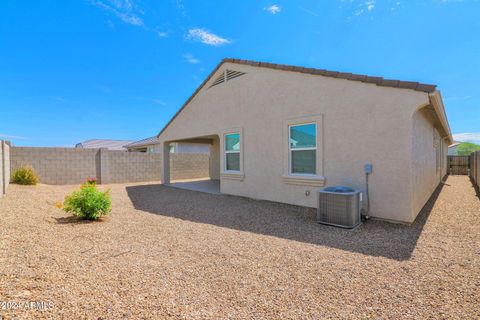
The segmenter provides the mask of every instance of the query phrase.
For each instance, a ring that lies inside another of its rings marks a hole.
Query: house
[[[204,153],[208,154],[210,152],[210,148],[208,143],[194,142],[190,143],[186,142],[179,143],[170,143],[170,153],[180,154],[181,153]],[[157,136],[147,138],[133,142],[124,146],[129,152],[142,152],[157,153],[160,145]]]
[[[125,151],[128,149],[124,148],[124,145],[134,142],[133,141],[127,140],[121,140],[101,139],[91,139],[76,144],[74,148],[96,149],[102,148],[106,148],[110,150]]]
[[[457,155],[457,150],[458,146],[462,143],[460,142],[455,141],[454,143],[448,146],[448,155]]]
[[[365,164],[373,164],[373,173],[369,175],[370,216],[386,220],[408,223],[413,222],[446,173],[447,146],[453,142],[440,92],[432,85],[347,73],[235,59],[224,59],[220,63],[161,131],[158,135],[159,151],[163,155],[162,174],[163,183],[170,183],[169,149],[170,143],[199,141],[211,143],[210,178],[219,181],[221,193],[312,207],[317,207],[316,190],[327,186],[344,185],[366,192]]]
[[[123,146],[130,152],[142,152],[155,153],[159,142],[156,136],[152,137],[151,137],[137,141],[135,141],[125,145]]]

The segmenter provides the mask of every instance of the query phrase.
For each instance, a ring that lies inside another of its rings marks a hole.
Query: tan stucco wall
[[[307,206],[316,207],[316,187],[286,184],[281,177],[285,174],[284,161],[287,155],[284,137],[285,121],[298,117],[315,115],[323,118],[321,149],[319,155],[327,185],[348,185],[364,191],[365,179],[363,168],[365,163],[373,163],[373,173],[370,177],[371,215],[375,217],[408,222],[412,221],[412,136],[413,132],[412,117],[417,107],[428,103],[428,94],[417,91],[385,87],[340,79],[233,64],[224,64],[218,72],[228,69],[246,72],[248,74],[208,89],[208,83],[160,136],[161,142],[205,136],[216,134],[220,136],[228,129],[241,128],[243,135],[244,180],[221,179],[221,192],[225,193]],[[305,195],[307,190],[311,191],[310,196]],[[223,156],[219,164],[223,167]]]
[[[412,221],[427,201],[446,173],[446,160],[447,144],[445,140],[439,139],[435,144],[434,137],[440,138],[439,132],[434,127],[433,121],[428,117],[428,113],[424,108],[414,113],[412,125],[413,130],[412,143],[412,161],[413,165],[412,176],[413,191],[412,198],[413,200],[411,217]],[[437,167],[437,151],[441,157],[439,167]]]
[[[220,178],[220,159],[221,155],[220,150],[220,138],[217,136],[213,138],[213,142],[210,146],[210,156],[209,160],[210,170],[210,178],[215,180],[219,180]]]

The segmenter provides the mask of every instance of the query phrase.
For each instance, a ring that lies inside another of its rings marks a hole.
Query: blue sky
[[[0,1],[0,138],[12,140],[15,145],[44,146],[71,146],[80,141],[92,138],[139,139],[157,134],[160,130],[223,57],[230,57],[321,68],[437,84],[443,95],[452,133],[480,133],[480,18],[480,2],[475,0],[375,1],[340,0],[322,1],[202,1],[170,0],[160,1],[136,0],[22,1]]]

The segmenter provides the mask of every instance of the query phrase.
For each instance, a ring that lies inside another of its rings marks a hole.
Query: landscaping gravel
[[[23,186],[11,185],[6,196],[0,200],[0,308],[0,318],[126,319],[300,319],[472,319],[480,317],[480,201],[466,176],[450,176],[440,190],[435,194],[412,227],[372,220],[352,231],[315,224],[313,209],[223,195],[214,195],[150,184],[138,185],[117,184],[99,187],[111,190],[113,209],[110,216],[99,222],[82,222],[72,218],[54,205],[79,186]]]

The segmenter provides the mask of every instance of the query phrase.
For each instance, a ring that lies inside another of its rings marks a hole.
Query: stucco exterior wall
[[[282,177],[286,174],[285,159],[288,155],[287,145],[284,141],[285,122],[295,118],[312,117],[322,118],[320,143],[317,158],[321,165],[319,175],[325,177],[325,185],[347,185],[365,191],[364,163],[373,163],[373,173],[370,177],[371,216],[407,222],[412,222],[412,116],[418,107],[428,103],[427,93],[404,89],[384,87],[345,80],[227,63],[220,68],[219,73],[227,69],[242,71],[247,74],[211,88],[206,85],[160,136],[160,142],[214,135],[222,136],[229,129],[242,130],[243,179],[232,179],[221,176],[221,193],[230,194],[307,206],[316,207],[316,191],[318,186],[286,184]],[[224,168],[222,150],[220,156],[220,167]]]
[[[210,178],[215,180],[219,180],[220,178],[220,159],[221,155],[220,148],[220,138],[217,136],[213,138],[213,142],[210,148],[209,167],[210,165],[209,173],[210,171]]]
[[[208,154],[209,152],[209,146],[208,144],[194,143],[177,143],[175,153],[204,153]]]
[[[413,200],[411,218],[413,220],[421,209],[423,207],[446,173],[447,167],[447,163],[446,159],[448,147],[446,142],[441,138],[439,133],[436,129],[426,110],[423,109],[416,112],[413,116],[412,129],[413,127],[412,144],[412,161],[413,165],[412,176],[413,191],[412,198]]]

